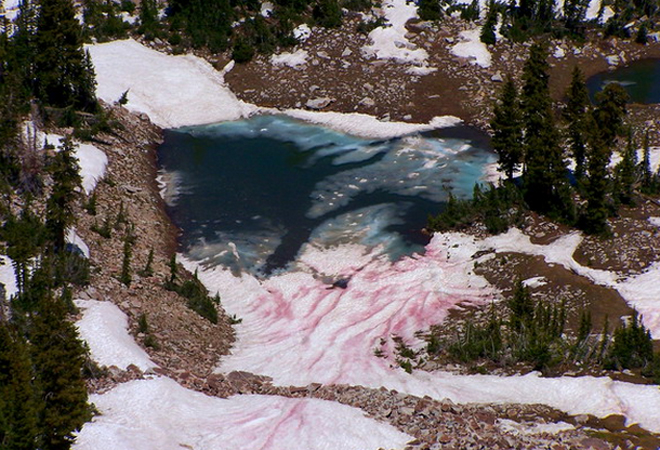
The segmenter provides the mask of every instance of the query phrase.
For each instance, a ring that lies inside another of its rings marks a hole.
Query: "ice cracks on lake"
[[[362,247],[354,245],[326,250],[310,246],[303,250],[297,269],[261,281],[249,275],[235,277],[222,267],[200,268],[199,278],[214,292],[219,291],[225,309],[243,320],[236,328],[238,339],[231,355],[224,360],[218,370],[222,371],[241,370],[271,376],[276,384],[343,383],[373,387],[384,387],[419,396],[428,395],[437,399],[448,398],[458,402],[497,402],[542,403],[573,414],[592,414],[602,417],[612,413],[625,415],[629,422],[636,422],[653,431],[660,431],[660,392],[656,386],[643,386],[614,381],[606,377],[576,377],[542,378],[537,373],[508,377],[485,375],[463,376],[438,371],[431,373],[418,370],[409,375],[395,365],[391,337],[396,334],[414,347],[424,344],[414,337],[414,333],[444,320],[450,308],[463,302],[483,303],[495,298],[495,293],[485,280],[472,274],[473,256],[478,250],[495,249],[542,254],[546,260],[578,269],[584,275],[604,283],[616,283],[616,277],[610,273],[580,267],[572,259],[572,250],[580,243],[580,234],[571,234],[548,246],[533,245],[519,230],[481,241],[456,233],[435,235],[423,256],[407,257],[393,263],[384,257],[370,258]],[[326,279],[349,279],[347,289],[331,288]],[[384,348],[387,359],[374,357],[381,338],[389,340]],[[198,267],[195,262],[182,259],[191,271]]]

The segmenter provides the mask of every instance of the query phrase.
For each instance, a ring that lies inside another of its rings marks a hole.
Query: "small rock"
[[[498,71],[498,72],[494,74],[491,78],[491,81],[496,82],[502,82],[503,80],[502,74]]]
[[[321,98],[317,98],[308,100],[305,105],[307,108],[315,110],[319,110],[324,108],[328,106],[328,105],[334,100],[328,97],[323,97]]]

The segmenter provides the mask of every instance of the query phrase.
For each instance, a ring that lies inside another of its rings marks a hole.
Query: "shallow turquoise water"
[[[429,214],[441,211],[449,188],[458,196],[470,196],[474,184],[482,175],[484,166],[495,160],[484,136],[465,128],[442,130],[433,133],[388,140],[372,140],[359,138],[279,116],[259,116],[247,120],[171,130],[165,132],[165,141],[159,150],[160,167],[175,183],[176,195],[169,208],[172,219],[182,230],[181,244],[185,253],[194,258],[250,270],[267,272],[284,267],[296,257],[302,245],[310,240],[325,246],[356,242],[369,246],[381,245],[392,258],[422,250],[428,239],[421,231]]]

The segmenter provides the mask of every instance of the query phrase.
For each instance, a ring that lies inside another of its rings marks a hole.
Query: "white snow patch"
[[[274,6],[272,2],[266,1],[261,4],[261,8],[260,13],[263,17],[267,17],[271,16],[274,8]]]
[[[86,341],[89,346],[92,358],[100,365],[111,366],[113,365],[125,370],[128,366],[132,364],[138,367],[143,371],[157,366],[151,360],[149,356],[134,340],[128,333],[128,323],[126,315],[114,304],[106,301],[86,300],[76,300],[75,305],[84,310],[82,317],[76,324],[82,339]]]
[[[491,55],[486,45],[480,41],[480,28],[470,30],[463,31],[459,34],[463,42],[456,43],[451,49],[452,54],[460,57],[467,58],[472,63],[484,68],[490,67],[491,63]]]
[[[298,449],[313,450],[359,450],[385,448],[402,448],[413,438],[388,425],[366,417],[361,410],[336,403],[317,399],[294,399],[272,396],[244,395],[221,399],[185,389],[166,377],[125,383],[102,395],[93,394],[89,398],[102,413],[91,422],[84,425],[73,447],[76,450],[177,450],[190,447],[196,450],[241,449],[284,450]]]
[[[72,244],[80,249],[85,257],[89,259],[90,255],[90,251],[88,246],[76,232],[75,228],[69,228],[66,237],[66,242]]]
[[[531,288],[535,288],[543,286],[547,284],[547,280],[545,277],[540,276],[527,279],[523,281],[523,285]]]
[[[281,111],[286,115],[294,118],[326,126],[335,130],[356,136],[363,137],[387,139],[439,128],[454,126],[461,123],[461,119],[451,116],[444,116],[436,117],[426,124],[399,122],[387,122],[378,120],[375,116],[357,113],[320,112],[292,109]]]
[[[376,57],[378,59],[391,59],[401,63],[425,67],[427,66],[428,53],[423,49],[410,42],[406,36],[408,32],[405,26],[408,21],[418,17],[416,3],[403,0],[384,0],[382,4],[383,14],[386,24],[373,30],[369,33],[370,44],[362,48],[364,55]]]
[[[4,255],[0,255],[0,281],[5,287],[5,291],[6,299],[8,299],[17,293],[18,291],[16,283],[15,273],[13,265],[13,261],[9,257]]]
[[[649,219],[648,219],[651,224],[657,227],[660,227],[660,217],[649,217]]]
[[[498,419],[497,426],[503,431],[511,434],[524,435],[546,434],[544,433],[555,434],[565,431],[569,431],[575,429],[574,426],[565,422],[549,423],[539,423],[533,424],[521,423],[507,419]]]
[[[294,68],[298,68],[306,64],[308,56],[308,52],[299,48],[296,52],[286,52],[274,55],[272,55],[270,59],[272,64],[278,66],[288,66]]]
[[[108,159],[105,153],[92,144],[84,143],[73,141],[74,147],[74,155],[78,161],[79,167],[79,172],[82,179],[82,186],[85,194],[89,195],[95,188],[99,180],[104,177],[108,163]],[[58,149],[64,137],[60,135],[49,133],[48,134],[39,132],[38,134],[44,141]]]
[[[84,143],[78,143],[75,151],[75,155],[79,162],[80,168],[80,174],[82,178],[82,187],[88,196],[95,188],[97,184],[105,175],[108,159],[105,153],[92,144]]]
[[[306,24],[301,24],[294,29],[293,32],[294,37],[300,42],[303,42],[307,40],[311,35],[312,31],[308,25]]]
[[[241,101],[227,88],[221,74],[203,59],[191,55],[175,56],[163,54],[148,48],[131,39],[87,46],[95,66],[97,82],[97,96],[107,102],[111,103],[117,101],[124,92],[129,90],[127,108],[136,112],[146,113],[157,126],[169,128],[218,122],[246,117],[255,112],[257,108]]]

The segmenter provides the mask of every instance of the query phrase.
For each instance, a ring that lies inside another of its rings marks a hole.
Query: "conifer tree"
[[[124,241],[123,254],[122,268],[120,277],[120,281],[126,286],[130,286],[132,280],[130,264],[131,259],[132,255],[132,240],[128,234],[127,235]]]
[[[617,192],[616,192],[618,200],[625,204],[629,205],[633,203],[633,197],[635,184],[637,180],[636,174],[637,158],[637,152],[633,138],[632,129],[629,128],[628,136],[628,140],[626,148],[622,154],[622,159],[616,168],[616,180]]]
[[[607,232],[607,218],[609,214],[607,202],[607,197],[610,185],[608,167],[611,156],[611,151],[606,142],[606,137],[598,131],[594,131],[591,136],[587,163],[588,173],[586,182],[585,195],[587,202],[586,208],[581,219],[582,228],[587,232],[593,234],[601,234]]]
[[[63,108],[71,106],[75,108],[93,112],[97,105],[94,91],[89,82],[95,77],[91,73],[91,63],[85,56],[82,46],[82,29],[75,15],[75,10],[71,0],[41,0],[35,37],[35,94],[46,104]]]
[[[522,128],[522,118],[519,104],[517,88],[511,77],[508,76],[503,86],[502,92],[499,101],[494,108],[494,114],[490,124],[493,133],[492,144],[495,151],[499,157],[499,170],[503,172],[509,180],[513,180],[513,174],[522,162],[523,153],[522,144],[523,137]]]
[[[61,300],[55,299],[49,294],[42,298],[32,318],[32,322],[29,332],[29,338],[32,345],[32,359],[37,376],[36,383],[42,407],[39,414],[40,450],[58,450],[70,448],[74,438],[73,433],[81,428],[84,423],[92,417],[87,403],[87,391],[82,375],[82,369],[85,358],[85,350],[74,325],[66,320],[66,309]]]
[[[23,336],[7,321],[0,320],[0,448],[8,450],[33,450],[37,448],[37,432],[38,407],[32,383],[33,373],[29,358],[28,345]]]
[[[575,175],[576,179],[581,180],[585,173],[585,167],[587,131],[587,115],[590,109],[590,101],[583,74],[576,65],[573,70],[571,83],[566,93],[566,106],[563,112],[563,116],[568,126],[568,137],[569,147],[576,164]]]
[[[420,19],[427,21],[431,21],[440,20],[442,13],[442,11],[439,0],[420,0],[418,3],[418,12]]]
[[[65,244],[65,236],[67,229],[75,223],[75,218],[73,207],[80,195],[80,188],[81,180],[78,163],[73,153],[73,146],[71,140],[67,137],[63,141],[59,151],[55,154],[51,167],[53,182],[52,191],[46,206],[46,226],[51,234],[55,250],[58,251],[63,249]]]
[[[623,123],[623,119],[627,112],[626,107],[629,98],[627,93],[623,87],[618,83],[608,83],[603,90],[596,95],[596,99],[597,105],[593,112],[594,124],[598,129],[604,141],[604,144],[611,147],[614,145],[616,136],[621,133]]]
[[[488,45],[494,45],[496,42],[495,27],[497,23],[497,10],[494,1],[490,1],[489,7],[488,14],[484,23],[481,30],[480,37],[481,42]]]
[[[530,55],[524,66],[523,73],[524,83],[521,98],[525,136],[524,142],[525,166],[524,184],[526,201],[532,209],[545,213],[549,213],[569,218],[572,208],[566,180],[567,170],[551,108],[551,102],[548,84],[548,71],[547,54],[543,46],[537,43],[530,48]]]

